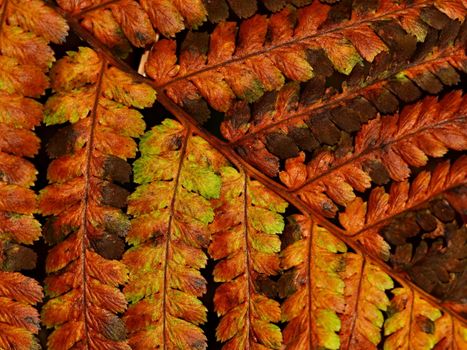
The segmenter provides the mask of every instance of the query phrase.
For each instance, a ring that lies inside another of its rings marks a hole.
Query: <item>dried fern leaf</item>
[[[465,210],[467,188],[466,184],[447,191],[431,199],[424,204],[400,214],[384,224],[377,227],[380,234],[391,246],[390,265],[397,271],[405,271],[410,279],[427,292],[435,296],[460,313],[467,313],[467,308],[463,302],[467,287],[467,270],[466,265],[467,243],[467,228],[465,224],[465,219],[461,218]]]
[[[48,167],[48,179],[51,184],[41,191],[39,201],[40,212],[48,218],[45,236],[47,242],[55,245],[49,252],[46,262],[47,277],[45,282],[49,299],[42,309],[42,321],[48,327],[54,329],[48,339],[48,348],[52,350],[62,350],[74,348],[102,349],[131,349],[127,343],[124,325],[117,315],[126,309],[127,302],[118,287],[127,281],[127,269],[123,263],[118,261],[124,250],[123,236],[128,232],[129,221],[120,209],[126,205],[127,191],[113,182],[129,182],[130,168],[125,160],[136,156],[136,144],[132,138],[142,134],[145,127],[141,114],[131,107],[141,108],[151,106],[155,99],[155,92],[148,86],[135,82],[131,77],[111,66],[93,50],[81,46],[78,52],[70,52],[53,67],[51,75],[53,88],[56,93],[47,100],[44,121],[48,125],[71,123],[57,132],[56,136],[49,141],[47,150],[51,158],[55,158]]]
[[[383,339],[382,328],[385,314],[388,310],[390,303],[389,299],[386,293],[394,287],[394,283],[390,277],[377,266],[366,260],[360,255],[350,253],[346,255],[345,268],[342,274],[346,286],[345,290],[346,304],[345,311],[341,317],[342,321],[342,326],[340,334],[342,345],[341,349],[376,349]]]
[[[214,109],[225,112],[234,108],[236,99],[252,102],[258,100],[265,92],[277,90],[283,86],[286,78],[298,82],[308,81],[324,88],[325,79],[337,73],[350,75],[349,80],[361,81],[366,72],[371,71],[375,74],[383,73],[409,61],[413,62],[431,52],[433,44],[437,45],[438,37],[426,42],[426,47],[417,51],[417,37],[413,34],[419,27],[436,29],[424,22],[422,14],[425,10],[436,11],[447,19],[442,25],[434,20],[430,24],[448,31],[439,41],[439,45],[454,41],[461,24],[457,19],[460,15],[446,11],[452,18],[442,13],[429,1],[406,2],[382,1],[374,8],[357,7],[352,9],[350,1],[342,2],[335,6],[324,5],[315,0],[312,5],[297,10],[292,7],[287,7],[268,18],[260,14],[241,22],[237,29],[237,22],[224,22],[219,24],[210,36],[205,33],[189,33],[181,47],[177,49],[174,41],[162,40],[154,45],[147,64],[147,74],[166,91],[170,98],[190,113],[200,108],[206,109],[206,102]],[[432,36],[418,36],[421,43]],[[461,0],[454,0],[462,7]],[[197,118],[202,121],[206,116]]]
[[[37,171],[32,163],[25,157],[33,157],[38,153],[40,141],[32,130],[40,123],[42,116],[42,105],[31,98],[41,96],[49,84],[46,74],[54,58],[48,42],[61,43],[67,33],[68,27],[63,19],[42,1],[2,0],[0,4],[0,189],[1,196],[0,205],[0,348],[25,350],[41,348],[34,335],[39,332],[39,314],[33,306],[42,300],[42,289],[36,281],[15,271],[26,269],[34,269],[36,262],[36,253],[23,245],[30,245],[42,235],[40,225],[32,215],[37,211],[36,195],[30,188],[35,183]]]
[[[436,97],[427,97],[422,101],[405,107],[400,114],[376,118],[363,125],[356,135],[354,144],[348,145],[345,153],[339,149],[333,152],[328,150],[320,152],[306,165],[304,152],[295,158],[287,159],[284,171],[280,172],[280,179],[303,201],[326,217],[334,217],[338,210],[338,206],[347,206],[359,197],[356,192],[363,192],[376,186],[384,185],[392,181],[396,183],[407,180],[411,174],[411,169],[425,166],[430,158],[438,158],[444,156],[448,150],[462,151],[467,149],[466,118],[467,97],[460,90],[449,93],[440,100]]]
[[[222,173],[223,184],[220,197],[215,210],[215,220],[210,226],[214,233],[209,250],[210,255],[216,260],[220,260],[214,269],[214,281],[223,283],[217,289],[214,296],[215,311],[221,318],[215,334],[219,341],[225,343],[222,349],[227,350],[254,348],[263,349],[281,349],[282,339],[280,328],[276,324],[280,319],[280,305],[262,290],[269,276],[275,275],[280,271],[279,260],[280,241],[277,235],[282,233],[284,226],[282,214],[285,210],[288,204],[257,182],[231,168],[223,168]]]
[[[435,330],[442,315],[441,311],[437,309],[422,299],[415,293],[407,288],[398,288],[391,291],[394,296],[391,301],[390,312],[389,316],[384,325],[384,333],[387,338],[384,345],[384,350],[403,349],[433,349],[439,339],[439,335]],[[454,336],[452,340],[456,341]]]
[[[214,210],[209,200],[220,197],[221,185],[221,168],[227,164],[225,159],[204,140],[194,135],[175,120],[167,119],[144,135],[140,143],[141,157],[134,164],[135,181],[140,185],[129,198],[129,214],[133,215],[132,225],[127,240],[133,247],[126,252],[123,259],[129,270],[129,282],[124,289],[125,295],[131,304],[124,317],[129,333],[131,349],[153,349],[158,348],[183,349],[206,349],[206,338],[199,326],[206,321],[206,310],[199,299],[206,291],[206,282],[199,270],[206,265],[207,257],[203,250],[210,243],[210,234],[208,226],[214,219]]]

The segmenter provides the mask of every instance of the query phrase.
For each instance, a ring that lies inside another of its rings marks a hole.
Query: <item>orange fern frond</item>
[[[173,101],[203,122],[209,115],[205,101],[215,110],[226,112],[232,109],[237,99],[252,102],[258,100],[265,92],[277,90],[283,86],[286,79],[299,82],[311,81],[310,89],[324,89],[325,80],[336,72],[348,75],[352,72],[349,78],[359,82],[368,71],[378,74],[416,60],[417,55],[424,58],[438,39],[434,37],[434,44],[427,33],[420,35],[418,28],[428,31],[428,25],[447,29],[448,33],[439,42],[440,46],[454,40],[460,27],[460,22],[456,21],[462,12],[453,13],[443,8],[439,10],[429,1],[406,2],[384,1],[372,8],[358,7],[352,10],[350,1],[331,7],[314,0],[312,5],[296,10],[290,6],[268,18],[260,14],[241,22],[240,27],[234,22],[220,23],[209,37],[206,33],[189,33],[179,49],[173,40],[161,40],[154,45],[146,65],[146,71]],[[442,23],[438,23],[438,19],[426,18],[422,15],[427,11],[434,11],[442,16]],[[417,51],[417,41],[426,42],[426,47]],[[202,115],[197,109],[207,110]],[[451,18],[441,12],[447,12]],[[461,6],[460,0],[455,1]]]
[[[45,237],[48,242],[56,245],[50,251],[46,261],[47,278],[45,282],[49,299],[42,309],[42,320],[45,325],[54,329],[48,340],[48,348],[52,350],[64,350],[78,347],[92,349],[130,349],[126,341],[126,333],[123,323],[116,314],[125,311],[127,303],[124,296],[117,287],[127,281],[127,268],[119,261],[124,249],[124,243],[121,237],[125,236],[129,226],[128,218],[119,210],[126,205],[127,191],[113,182],[129,182],[130,166],[124,161],[136,155],[136,143],[131,139],[142,134],[145,127],[141,114],[130,107],[141,108],[151,106],[155,98],[155,92],[148,86],[134,82],[128,75],[116,69],[91,49],[82,47],[78,52],[70,52],[52,68],[52,86],[56,93],[47,100],[44,121],[47,125],[69,123],[48,143],[48,154],[54,159],[49,166],[48,177],[51,184],[41,191],[39,204],[40,212],[45,216],[49,216]]]
[[[386,350],[405,349],[444,349],[464,344],[467,340],[464,325],[456,318],[429,303],[421,294],[406,286],[396,286],[394,280],[378,266],[362,255],[348,251],[345,244],[304,216],[296,215],[290,219],[285,231],[287,235],[282,264],[286,271],[279,283],[281,296],[287,297],[282,306],[283,319],[288,322],[284,330],[284,348],[288,350],[315,349],[321,348],[332,349],[377,349],[382,348]]]
[[[339,332],[341,328],[341,322],[338,315],[345,311],[345,285],[341,273],[345,264],[346,245],[337,239],[324,229],[316,225],[307,217],[298,215],[290,218],[285,231],[288,236],[296,238],[291,243],[286,245],[282,252],[282,266],[287,272],[283,275],[281,283],[281,295],[288,298],[282,305],[282,319],[288,323],[284,330],[284,342],[286,350],[312,349],[319,348],[340,349]]]
[[[449,161],[438,164],[433,171],[422,171],[411,181],[407,180],[392,184],[389,193],[386,193],[383,187],[377,187],[372,190],[367,203],[360,197],[355,198],[339,216],[339,220],[345,229],[347,234],[358,239],[369,239],[368,246],[371,247],[371,241],[377,242],[380,237],[369,232],[389,219],[404,212],[412,209],[424,203],[439,194],[456,187],[465,184],[467,173],[466,168],[467,160],[466,156],[462,156],[450,165]],[[387,258],[388,249],[386,244],[375,244],[375,249],[371,249],[375,254]]]
[[[427,97],[422,101],[404,108],[400,114],[373,119],[361,127],[355,138],[355,143],[347,145],[347,150],[323,151],[317,154],[308,164],[304,163],[304,154],[286,161],[285,170],[280,173],[280,178],[300,199],[325,216],[333,217],[338,210],[338,205],[347,206],[357,197],[354,191],[363,192],[372,187],[372,183],[381,186],[391,181],[398,182],[407,180],[411,174],[411,167],[421,167],[426,165],[430,157],[441,158],[449,149],[459,151],[467,150],[466,119],[467,98],[460,90],[448,94],[439,101],[434,97]]]

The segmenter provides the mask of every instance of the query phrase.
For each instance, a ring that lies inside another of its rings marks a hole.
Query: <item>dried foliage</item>
[[[442,157],[450,150],[463,151],[467,149],[467,96],[462,96],[461,90],[446,94],[440,101],[435,97],[428,97],[418,103],[407,106],[398,114],[383,117],[379,116],[363,125],[355,135],[355,143],[347,145],[347,149],[327,150],[318,153],[308,164],[304,164],[305,154],[301,153],[298,157],[286,160],[285,171],[280,173],[280,179],[305,202],[325,216],[334,217],[338,209],[338,205],[346,207],[358,199],[354,191],[363,192],[374,185],[381,186],[392,180],[396,182],[406,181],[411,175],[411,167],[421,167],[426,165],[430,157]],[[353,225],[358,225],[352,216]]]
[[[217,111],[227,112],[233,110],[233,125],[224,125],[224,137],[235,140],[249,129],[248,116],[236,114],[234,109],[244,107],[242,103],[235,103],[236,99],[252,102],[258,100],[265,92],[278,90],[284,85],[285,79],[297,82],[307,82],[303,99],[306,105],[325,94],[325,80],[336,72],[349,75],[348,85],[369,84],[365,79],[369,73],[375,81],[403,71],[409,63],[422,63],[432,51],[433,46],[442,47],[453,41],[456,37],[465,14],[459,1],[453,1],[456,11],[450,11],[444,3],[437,8],[429,1],[403,2],[399,4],[395,1],[359,2],[352,8],[352,1],[344,1],[333,7],[316,2],[299,10],[289,6],[268,18],[260,14],[241,22],[239,28],[236,22],[224,22],[219,24],[210,36],[203,32],[189,33],[178,51],[174,41],[161,40],[153,46],[146,68],[147,73],[167,92],[171,99],[202,120],[208,117],[204,100]],[[281,118],[281,114],[293,111],[295,105],[286,101],[281,106],[287,108],[269,116],[254,116],[252,124],[261,126]],[[414,75],[423,74],[418,80],[422,89],[429,79],[438,81],[431,73],[419,71]],[[445,29],[439,39],[435,29]],[[417,51],[417,42],[424,48]],[[292,92],[285,92],[286,99]],[[268,94],[270,100],[275,98]]]
[[[246,174],[242,174],[231,168],[224,168],[222,174],[223,185],[219,202],[215,211],[216,216],[211,228],[214,232],[209,252],[215,260],[219,260],[213,272],[215,282],[222,282],[221,286],[217,288],[214,298],[215,310],[221,318],[216,334],[218,340],[226,343],[222,348],[226,350],[256,348],[263,349],[281,349],[282,340],[280,328],[274,324],[281,320],[280,304],[268,296],[266,292],[268,277],[279,273],[280,269],[279,251],[281,243],[277,235],[283,232],[284,224],[282,215],[288,204],[266,189],[259,182],[250,180]]]
[[[467,124],[467,98],[461,86],[467,79],[467,3],[463,0],[61,0],[46,4],[40,0],[0,0],[0,189],[4,192],[0,204],[0,349],[103,350],[189,349],[260,350],[354,349],[417,350],[464,349],[467,345]],[[43,156],[39,153],[40,139],[32,131],[42,122],[43,146],[49,158],[46,184],[42,184]],[[45,261],[46,280],[39,280],[35,249]],[[76,34],[62,46],[68,27],[86,42],[76,46]],[[38,241],[41,237],[50,247],[46,258]],[[36,181],[35,160],[39,174],[38,197],[32,187]],[[127,63],[143,68],[147,77],[137,73]],[[157,92],[161,104],[146,112],[137,111],[154,106]]]
[[[197,29],[206,21],[217,23],[226,20],[229,16],[229,9],[240,18],[250,17],[258,11],[258,2],[263,3],[266,8],[274,12],[281,10],[288,3],[298,6],[303,6],[313,2],[309,0],[143,0],[139,1],[133,0],[57,0],[58,5],[75,18],[79,19],[82,26],[90,31],[106,45],[127,51],[129,43],[137,47],[143,47],[156,41],[159,33],[170,38],[184,29]]]

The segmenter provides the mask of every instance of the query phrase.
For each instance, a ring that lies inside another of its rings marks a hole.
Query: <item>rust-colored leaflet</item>
[[[0,188],[1,195],[0,204],[0,349],[38,349],[39,343],[35,336],[39,330],[39,313],[33,306],[42,300],[43,295],[41,286],[38,282],[15,271],[34,269],[36,262],[36,253],[23,245],[32,245],[41,235],[40,223],[32,216],[37,212],[36,194],[30,189],[36,180],[37,172],[33,164],[25,158],[32,158],[38,153],[40,141],[32,130],[41,122],[43,109],[42,105],[33,99],[41,96],[49,85],[47,75],[48,68],[54,60],[53,52],[49,45],[50,42],[59,43],[63,41],[67,33],[68,27],[63,19],[53,10],[45,6],[43,1],[28,1],[27,7],[24,1],[16,0],[2,0],[0,4]]]
[[[151,106],[155,99],[155,92],[148,86],[136,83],[126,74],[109,65],[106,60],[90,49],[82,47],[78,52],[70,52],[55,65],[51,74],[55,94],[46,102],[44,122],[48,125],[70,123],[59,131],[48,143],[48,154],[54,159],[49,166],[48,175],[50,185],[41,190],[39,204],[41,214],[47,217],[45,240],[54,246],[49,252],[46,262],[47,277],[45,282],[49,299],[42,309],[42,320],[45,326],[55,328],[48,339],[47,346],[52,350],[77,348],[90,349],[129,349],[124,325],[117,315],[126,309],[127,302],[118,287],[127,281],[128,268],[119,260],[124,250],[123,238],[129,229],[129,221],[120,209],[126,205],[127,191],[116,184],[129,181],[130,168],[125,159],[135,157],[136,145],[132,138],[142,134],[145,126],[141,114],[131,107],[141,108]]]
[[[363,192],[367,189],[387,184],[391,181],[398,182],[407,180],[411,174],[411,167],[424,167],[431,158],[441,158],[450,150],[463,151],[467,149],[466,118],[467,97],[459,90],[448,94],[438,101],[437,97],[428,97],[417,103],[406,106],[401,112],[391,116],[377,117],[362,126],[355,136],[354,144],[349,144],[346,154],[341,154],[339,149],[333,152],[328,150],[320,152],[306,165],[303,153],[286,161],[285,170],[279,174],[281,180],[305,202],[325,216],[332,217],[336,215],[339,205],[346,207],[357,198],[356,191]]]

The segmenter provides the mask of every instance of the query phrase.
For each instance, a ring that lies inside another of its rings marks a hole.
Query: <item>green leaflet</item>
[[[130,280],[124,291],[131,305],[124,317],[130,334],[130,344],[138,350],[163,344],[169,348],[194,348],[205,342],[205,337],[198,325],[206,321],[206,309],[198,299],[206,290],[206,282],[198,270],[206,266],[207,258],[202,249],[210,242],[209,225],[214,219],[214,211],[210,200],[220,197],[221,183],[220,170],[228,163],[202,139],[193,135],[175,120],[166,119],[143,136],[140,144],[141,156],[134,164],[134,173],[135,181],[141,184],[129,198],[128,212],[134,216],[131,229],[126,240],[135,246],[123,255],[130,272]],[[151,315],[144,327],[145,337],[141,336],[141,327],[138,316],[142,314]]]

